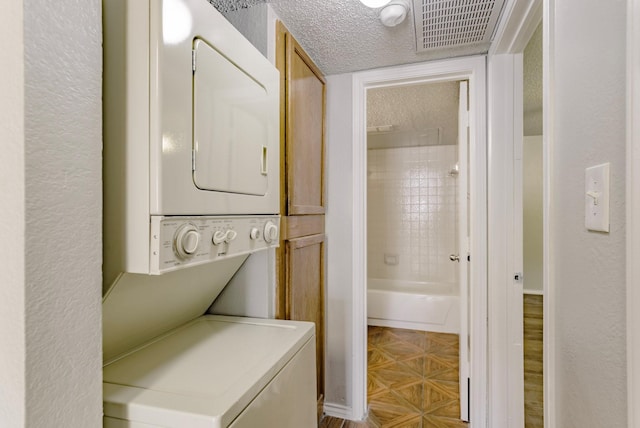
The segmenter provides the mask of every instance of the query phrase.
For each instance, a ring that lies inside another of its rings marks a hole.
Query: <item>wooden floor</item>
[[[459,420],[460,410],[458,385],[459,373],[458,355],[459,355],[458,335],[436,333],[380,327],[369,327],[368,342],[368,399],[370,407],[369,416],[367,422],[352,422],[326,416],[322,421],[320,428],[358,428],[362,427],[381,428],[465,428],[469,425]]]
[[[354,422],[326,416],[321,423],[319,428],[448,428],[467,427],[467,424],[457,419],[459,412],[458,377],[458,335],[443,334],[377,327],[369,327],[368,344],[368,398],[370,405],[369,419],[364,422]],[[524,362],[525,428],[543,428],[543,296],[524,294]]]
[[[525,428],[543,428],[544,424],[543,413],[543,297],[538,295],[525,294],[523,306],[524,316],[524,391],[525,413]]]

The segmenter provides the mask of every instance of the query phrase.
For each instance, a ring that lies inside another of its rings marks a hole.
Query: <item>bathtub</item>
[[[460,317],[460,303],[456,284],[418,282],[368,278],[367,307],[368,325],[401,328],[446,333],[459,333]]]

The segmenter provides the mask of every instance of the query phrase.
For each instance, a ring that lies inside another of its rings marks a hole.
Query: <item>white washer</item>
[[[104,428],[146,428],[153,427],[186,428],[271,428],[303,428],[316,426],[315,340],[313,323],[205,315],[139,347],[126,355],[106,364],[104,368]]]

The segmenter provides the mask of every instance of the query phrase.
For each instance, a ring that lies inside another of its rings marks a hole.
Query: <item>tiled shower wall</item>
[[[447,145],[368,150],[368,191],[367,195],[368,251],[368,277],[409,281],[455,283],[457,278],[457,263],[449,261],[449,255],[457,252],[457,177],[450,173],[457,161],[457,145]]]

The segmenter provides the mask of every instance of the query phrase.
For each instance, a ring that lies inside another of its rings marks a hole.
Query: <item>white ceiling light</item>
[[[359,0],[366,6],[372,8],[378,8],[386,5],[392,0]]]
[[[383,24],[388,27],[392,27],[397,25],[401,23],[405,20],[407,14],[410,8],[410,4],[408,0],[393,0],[386,6],[381,10],[380,15],[380,19]]]

